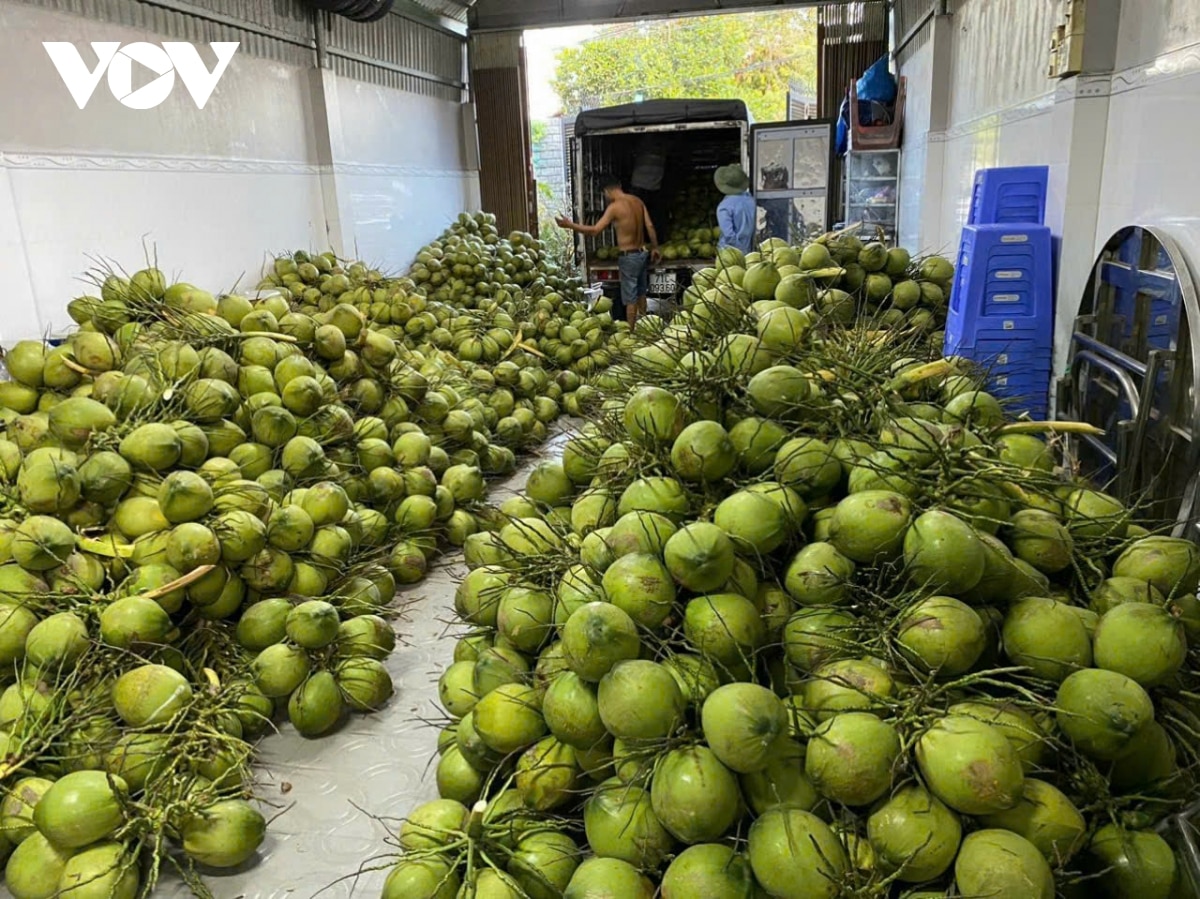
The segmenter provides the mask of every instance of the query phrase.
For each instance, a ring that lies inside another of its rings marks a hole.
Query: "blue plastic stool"
[[[969,224],[1044,224],[1049,166],[1029,166],[981,169],[976,171],[968,219]]]
[[[946,331],[947,346],[973,346],[981,335],[1029,336],[1048,347],[1052,340],[1054,322],[1053,267],[1050,230],[1043,225],[967,225],[963,229],[950,301]]]

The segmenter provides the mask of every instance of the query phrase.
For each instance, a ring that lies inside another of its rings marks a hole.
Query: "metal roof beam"
[[[619,20],[662,18],[744,12],[850,3],[858,0],[573,0],[477,0],[468,13],[471,32],[501,31],[576,25],[597,25]]]

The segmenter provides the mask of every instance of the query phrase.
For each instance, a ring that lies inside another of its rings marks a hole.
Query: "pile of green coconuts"
[[[97,274],[94,293],[69,302],[76,329],[55,346],[29,339],[7,348],[0,397],[0,854],[8,894],[17,899],[130,899],[151,894],[164,866],[177,871],[198,896],[211,896],[203,872],[246,864],[263,840],[266,822],[252,795],[251,766],[256,741],[285,720],[307,738],[333,733],[348,714],[378,710],[394,689],[384,662],[396,643],[390,613],[399,589],[422,580],[435,554],[499,523],[486,501],[487,479],[513,472],[520,452],[539,445],[560,413],[592,407],[600,396],[583,378],[609,366],[608,347],[631,336],[604,311],[587,309],[577,283],[559,274],[528,234],[498,235],[492,216],[464,214],[399,278],[329,254],[299,252],[274,259],[251,295],[215,295],[188,283],[169,283],[159,268]]]
[[[1195,648],[1200,639],[1200,551],[1069,470],[1059,451],[1065,434],[1090,430],[1082,424],[1015,420],[982,386],[985,375],[962,360],[942,357],[929,322],[912,311],[941,309],[953,268],[936,256],[912,264],[904,251],[875,248],[836,234],[808,248],[762,247],[756,261],[728,259],[701,275],[673,320],[643,319],[592,384],[604,397],[556,460],[535,467],[523,495],[502,504],[503,525],[470,535],[462,546],[469,569],[454,598],[463,631],[438,687],[446,718],[435,761],[439,798],[412,809],[396,834],[381,899],[803,899],[933,897],[1166,899],[1192,895],[1165,826],[1194,799],[1200,747],[1200,707]],[[845,284],[852,263],[894,285],[888,293]],[[904,283],[917,304],[894,296]]]

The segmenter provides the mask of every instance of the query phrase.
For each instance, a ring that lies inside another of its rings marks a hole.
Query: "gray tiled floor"
[[[458,578],[465,572],[458,554],[444,557],[426,579],[408,592],[406,618],[396,624],[404,642],[387,662],[397,689],[391,703],[378,714],[352,717],[339,733],[319,740],[305,740],[287,725],[261,745],[259,779],[268,817],[275,806],[282,814],[272,822],[256,863],[242,870],[206,879],[215,899],[308,899],[321,892],[323,899],[377,899],[386,871],[365,871],[355,880],[352,876],[373,857],[391,851],[384,841],[388,833],[384,818],[397,822],[421,801],[436,797],[431,760],[435,754],[437,730],[423,722],[437,716],[437,677],[454,654],[453,597]],[[489,499],[497,504],[523,487],[529,471],[543,458],[560,456],[564,436],[559,434],[505,483],[494,485]],[[173,899],[190,895],[180,883],[164,882],[155,895]]]

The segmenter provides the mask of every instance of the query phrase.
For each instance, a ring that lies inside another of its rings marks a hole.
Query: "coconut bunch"
[[[969,366],[932,356],[921,333],[882,341],[872,323],[849,327],[817,308],[755,304],[733,289],[712,289],[672,322],[639,325],[623,358],[595,380],[609,395],[558,462],[539,465],[524,496],[463,545],[470,571],[456,595],[456,611],[468,628],[438,686],[449,721],[439,742],[438,800],[415,810],[398,836],[404,854],[391,869],[383,897],[475,896],[924,896],[1170,895],[1181,875],[1171,847],[1154,828],[1194,793],[1198,743],[1194,694],[1200,552],[1189,542],[1149,533],[1125,505],[1057,465],[1056,436],[1072,425],[1012,421]]]
[[[796,248],[777,238],[768,239],[754,252],[746,254],[735,248],[725,248],[717,255],[715,267],[699,271],[684,296],[684,307],[690,309],[717,288],[743,306],[760,303],[776,303],[799,309],[811,306],[828,321],[893,333],[903,331],[925,335],[931,348],[940,350],[954,270],[952,264],[938,255],[914,259],[909,251],[899,247],[889,248],[877,241],[865,243],[851,232],[834,232]]]
[[[560,273],[538,239],[523,231],[500,237],[491,214],[463,214],[440,237],[419,251],[407,278],[399,282],[409,293],[425,297],[430,304],[452,310],[453,319],[429,335],[432,342],[463,360],[493,365],[509,356],[514,344],[537,357],[545,368],[570,370],[584,377],[605,367],[612,361],[607,345],[626,325],[611,321],[611,301],[601,298],[591,310],[583,301],[580,280]]]
[[[463,214],[441,237],[420,251],[407,277],[390,278],[359,263],[342,264],[331,254],[298,253],[276,259],[272,271],[260,286],[285,290],[306,314],[320,313],[343,303],[359,310],[370,327],[414,348],[436,348],[472,371],[476,366],[488,370],[505,361],[526,367],[571,371],[584,377],[611,364],[609,345],[627,326],[611,321],[611,301],[602,298],[591,311],[583,301],[578,280],[561,276],[535,237],[520,232],[500,239],[491,216]],[[573,396],[579,382],[572,378],[565,393],[567,405],[576,405]],[[525,381],[522,385],[530,397],[547,386]],[[563,400],[562,394],[552,388],[550,399]],[[478,387],[491,387],[481,373]]]
[[[57,348],[23,340],[4,356],[10,379],[0,386],[5,439],[0,440],[0,644],[6,674],[0,699],[0,737],[7,746],[0,830],[10,892],[17,897],[58,894],[129,896],[149,893],[164,862],[179,868],[198,895],[208,895],[195,867],[233,867],[250,859],[263,837],[265,821],[252,803],[251,743],[284,716],[306,737],[330,733],[349,712],[371,712],[386,703],[394,688],[383,662],[395,645],[389,617],[398,586],[419,582],[441,546],[462,543],[488,519],[485,476],[513,471],[517,452],[542,440],[563,406],[587,401],[586,386],[574,371],[548,372],[501,310],[461,310],[361,265],[321,254],[274,261],[268,285],[254,297],[214,295],[188,284],[169,284],[158,269],[96,275],[98,294],[71,302],[78,330]],[[450,352],[474,339],[486,348],[477,358]]]

